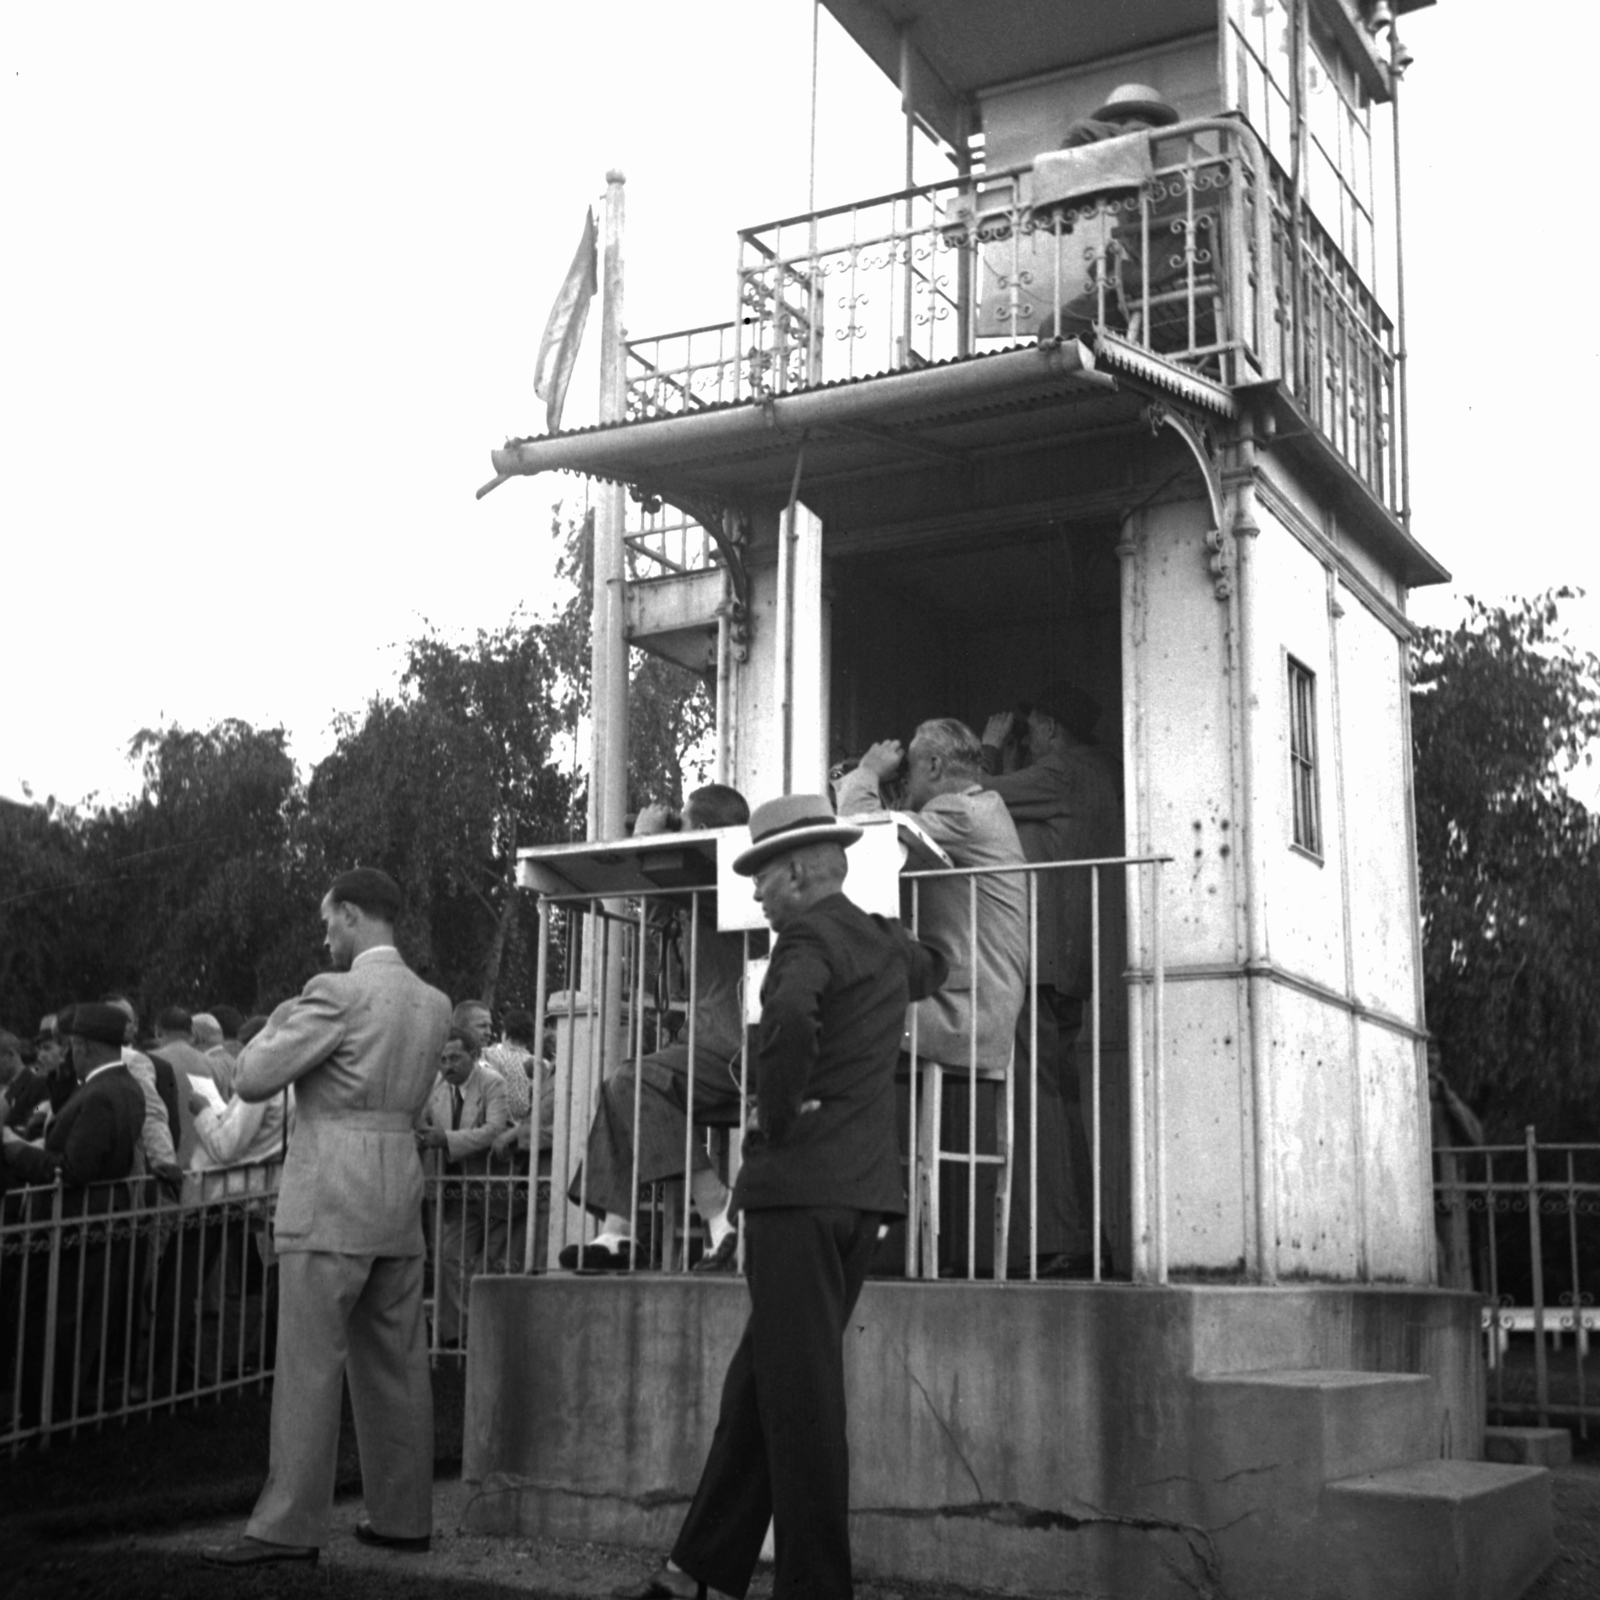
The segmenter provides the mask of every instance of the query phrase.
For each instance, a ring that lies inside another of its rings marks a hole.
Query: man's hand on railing
[[[181,1196],[184,1174],[183,1169],[174,1162],[159,1161],[150,1163],[150,1173],[156,1180],[162,1192],[169,1198],[176,1200]]]
[[[414,1137],[419,1150],[445,1150],[448,1145],[447,1136],[443,1130],[430,1126],[415,1129]]]

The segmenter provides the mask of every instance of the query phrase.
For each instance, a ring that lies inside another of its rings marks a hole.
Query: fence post
[[[51,1230],[46,1292],[46,1311],[43,1328],[42,1369],[40,1405],[40,1449],[49,1449],[53,1415],[55,1352],[59,1303],[63,1207],[63,1185],[58,1172],[52,1189]]]
[[[1549,1426],[1548,1366],[1545,1345],[1544,1288],[1539,1200],[1536,1134],[1533,1124],[1525,1127],[1529,1229],[1535,1344],[1535,1372],[1537,1415],[1540,1428]]]

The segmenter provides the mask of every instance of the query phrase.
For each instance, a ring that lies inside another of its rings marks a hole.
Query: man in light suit
[[[436,1332],[442,1346],[458,1346],[464,1334],[466,1284],[475,1271],[494,1269],[483,1264],[491,1195],[486,1184],[469,1181],[489,1175],[491,1152],[501,1133],[511,1126],[505,1081],[479,1060],[475,1036],[463,1028],[453,1027],[440,1057],[440,1075],[420,1120],[416,1138],[420,1150],[443,1152],[445,1177],[468,1178],[466,1183],[447,1184],[442,1200],[435,1291]]]
[[[1014,1032],[1024,999],[1028,956],[1027,886],[1023,871],[989,874],[976,878],[976,930],[974,939],[968,880],[936,877],[921,885],[917,901],[917,937],[943,954],[950,972],[941,990],[916,1006],[918,1056],[959,1068],[967,1066],[975,1038],[978,1067],[1004,1069],[1011,1059]],[[881,811],[880,784],[907,765],[907,805],[958,868],[1024,867],[1025,859],[1016,829],[1001,798],[982,789],[982,749],[972,731],[955,719],[936,719],[920,724],[907,752],[896,739],[874,743],[837,786],[839,814],[846,817]]]
[[[374,869],[360,868],[339,875],[321,903],[333,971],[313,978],[298,998],[282,1005],[238,1059],[234,1090],[244,1101],[262,1101],[294,1084],[298,1112],[279,1191],[273,1231],[281,1282],[269,1476],[241,1541],[202,1552],[211,1564],[239,1567],[286,1561],[315,1562],[326,1538],[333,1493],[342,1388],[348,1377],[368,1513],[354,1529],[362,1541],[403,1550],[427,1550],[431,1535],[433,1412],[423,1316],[422,1168],[412,1131],[431,1091],[449,1025],[450,1002],[407,969],[392,941],[401,895],[395,881]]]

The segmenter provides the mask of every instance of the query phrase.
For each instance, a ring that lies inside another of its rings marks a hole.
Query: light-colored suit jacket
[[[359,955],[348,972],[322,974],[310,981],[300,996],[277,1007],[267,1026],[241,1053],[236,1066],[234,1091],[245,1101],[263,1101],[292,1083],[296,1093],[296,1118],[279,1191],[274,1236],[278,1251],[322,1251],[361,1256],[421,1256],[425,1249],[420,1215],[424,1180],[412,1129],[431,1092],[452,1012],[448,998],[410,972],[395,949],[384,945]]]
[[[487,1173],[491,1148],[497,1136],[510,1126],[506,1086],[502,1076],[480,1062],[475,1063],[462,1087],[462,1112],[459,1128],[452,1129],[453,1109],[450,1082],[440,1073],[418,1125],[428,1125],[446,1132],[446,1148],[443,1153],[448,1169],[471,1173]]]
[[[962,1068],[969,1062],[975,1027],[978,1066],[1001,1069],[1010,1061],[1015,1029],[1024,999],[1028,952],[1027,893],[1025,874],[987,874],[974,880],[935,877],[918,886],[917,937],[943,954],[950,970],[942,988],[913,1007],[917,1022],[918,1056]],[[1025,859],[1015,827],[1001,798],[974,785],[931,798],[916,815],[957,867],[1021,866]],[[843,817],[882,810],[876,777],[859,767],[845,776],[838,788],[838,812]],[[976,942],[972,937],[969,880],[977,884]]]

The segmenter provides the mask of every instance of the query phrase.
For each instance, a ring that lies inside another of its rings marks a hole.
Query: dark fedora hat
[[[57,1021],[58,1033],[64,1037],[75,1036],[107,1045],[121,1046],[125,1037],[127,1018],[124,1012],[116,1006],[102,1003],[86,1003],[73,1006],[60,1014]]]
[[[828,799],[818,794],[794,794],[771,800],[757,807],[750,819],[751,845],[734,858],[733,869],[741,875],[751,876],[766,862],[779,855],[810,844],[830,842],[848,845],[863,836],[861,827],[839,822]]]

